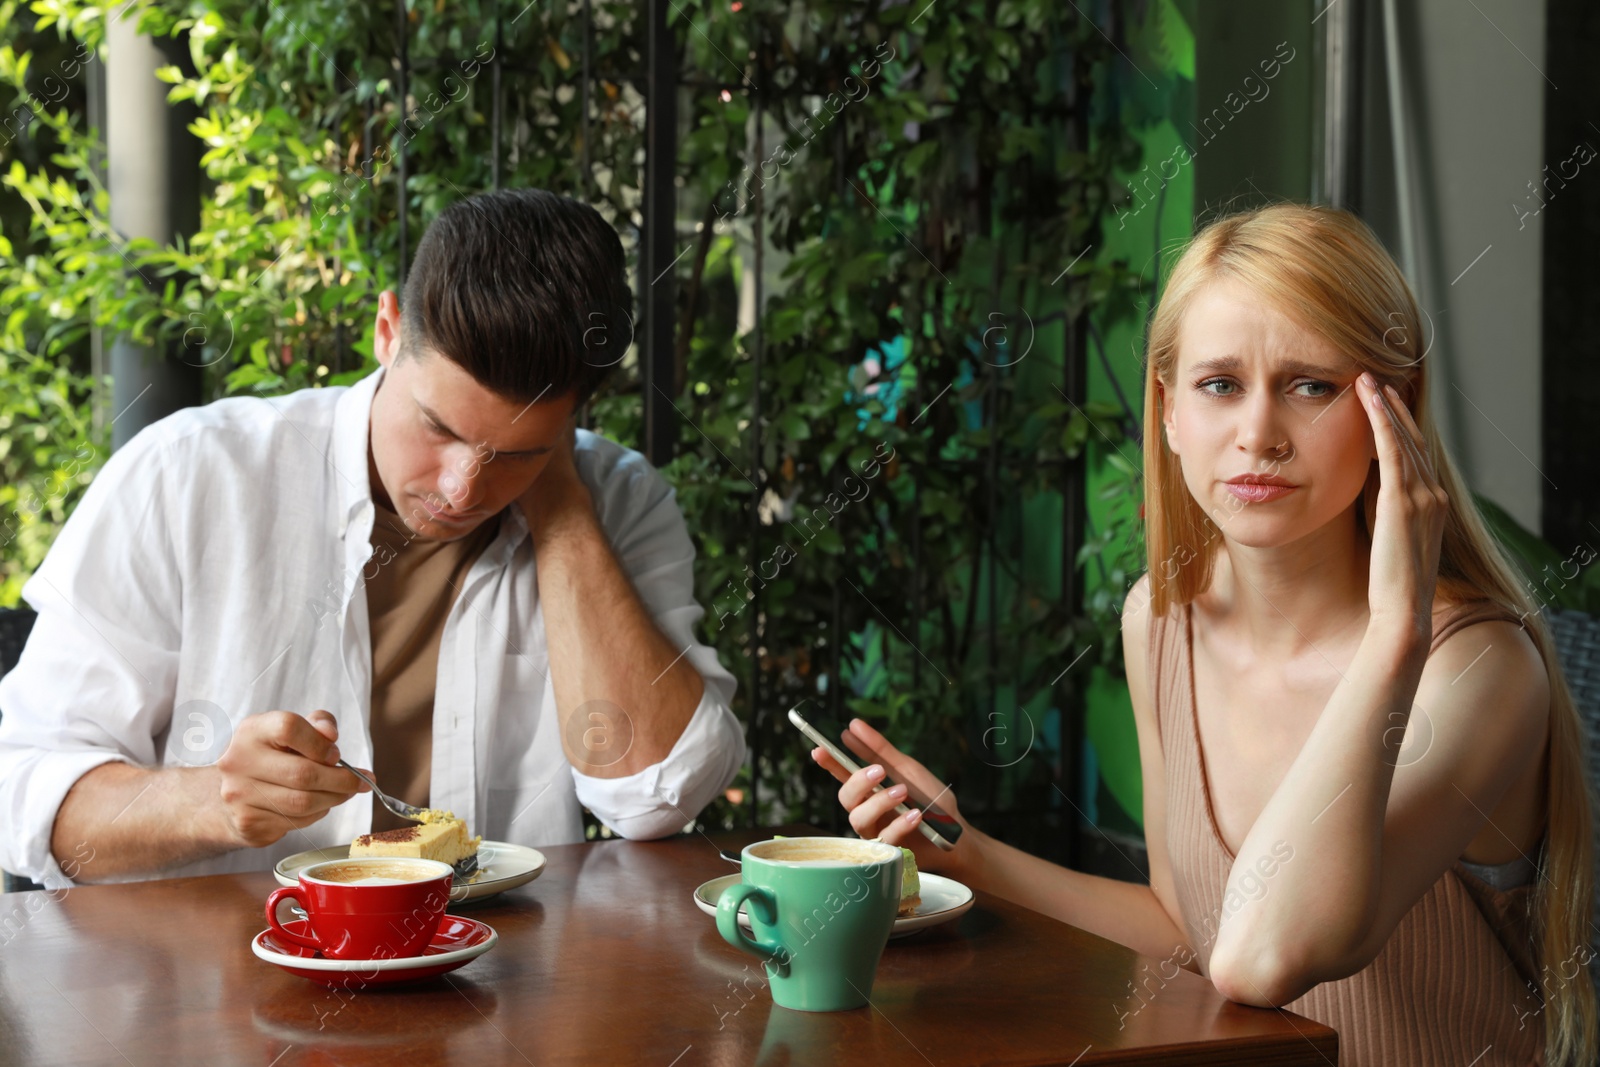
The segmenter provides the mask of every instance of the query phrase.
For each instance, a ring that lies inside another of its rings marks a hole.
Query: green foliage
[[[17,359],[6,357],[0,368],[0,544],[0,605],[16,605],[23,582],[41,563],[55,535],[104,458],[90,423],[87,382],[67,369],[41,357]]]
[[[956,786],[966,809],[1059,806],[1051,786],[1060,771],[1043,717],[1080,693],[1051,683],[1082,648],[1114,658],[1117,601],[1095,618],[1077,618],[1060,602],[1062,483],[1090,439],[1123,442],[1137,414],[1115,407],[1067,403],[1058,389],[1066,323],[1111,300],[1134,305],[1146,286],[1125,264],[1082,262],[1052,288],[1077,251],[1096,243],[1107,207],[1125,194],[1110,175],[1129,150],[1114,132],[1074,145],[1064,100],[1094,95],[1116,56],[1095,26],[1050,3],[914,5],[871,12],[854,3],[808,3],[805,8],[747,3],[737,19],[708,4],[684,7],[689,66],[725,83],[731,102],[710,91],[692,95],[683,155],[707,219],[731,213],[728,238],[750,247],[756,198],[780,280],[762,306],[759,454],[751,425],[755,336],[696,327],[679,405],[688,417],[670,474],[701,538],[700,588],[711,636],[730,663],[761,662],[757,772],[764,819],[832,817],[829,782],[802,773],[804,747],[780,720],[794,703],[869,717]],[[1024,759],[994,747],[990,723],[1026,712],[1036,744]],[[860,477],[860,462],[884,448],[895,456],[875,478]],[[763,521],[750,530],[745,507],[760,493]],[[757,142],[745,122],[751,109],[767,116]],[[734,289],[707,264],[701,286]],[[855,485],[861,500],[830,508]],[[1133,488],[1137,471],[1111,475]],[[726,58],[755,56],[744,68]]]
[[[1114,665],[1117,600],[1101,590],[1083,618],[1061,604],[1063,487],[1069,468],[1106,442],[1106,491],[1137,494],[1137,473],[1116,451],[1137,432],[1137,411],[1063,401],[1062,354],[1087,312],[1137,307],[1148,286],[1126,263],[1073,258],[1093,244],[1138,154],[1110,119],[1091,136],[1088,102],[1120,85],[1114,48],[1095,24],[1051,0],[942,0],[938,5],[696,0],[673,9],[683,77],[678,208],[685,253],[674,268],[681,322],[672,400],[683,415],[676,458],[665,468],[696,538],[705,634],[742,680],[736,710],[754,725],[762,821],[838,816],[780,716],[798,701],[872,717],[961,790],[964,807],[1051,806],[1057,754],[1043,718],[1082,694],[1053,680],[1081,649]],[[78,110],[41,108],[0,181],[26,217],[0,216],[19,252],[0,246],[0,287],[12,312],[0,337],[6,389],[32,390],[38,410],[6,401],[37,442],[8,480],[45,502],[2,556],[12,598],[104,450],[87,417],[84,340],[91,326],[168,347],[207,369],[209,395],[264,394],[351,381],[368,367],[375,295],[402,278],[402,219],[409,249],[443,206],[495,182],[489,56],[506,61],[498,182],[549,188],[594,202],[636,255],[645,113],[643,4],[595,0],[584,93],[585,25],[579,3],[531,5],[513,18],[486,2],[410,3],[405,36],[411,78],[401,101],[393,9],[321,1],[157,0],[135,10],[146,32],[186,38],[192,68],[164,70],[175,106],[193,107],[207,183],[198,233],[169,249],[112,234],[91,131]],[[35,27],[0,3],[0,76],[24,105],[38,96],[29,65],[47,39],[99,48],[105,10],[68,0],[38,0]],[[632,445],[642,424],[634,355],[588,411],[595,428]],[[1121,568],[1137,533],[1121,525],[1099,532],[1067,565]],[[1039,747],[1015,762],[985,739],[996,714],[1027,714]],[[742,818],[730,801],[707,813],[709,823]]]
[[[0,95],[6,106],[0,124],[0,174],[27,178],[25,198],[0,197],[0,305],[6,312],[0,323],[0,605],[16,604],[24,581],[42,561],[56,533],[103,459],[102,434],[95,428],[88,401],[92,390],[86,360],[71,358],[83,346],[86,332],[78,296],[60,283],[77,264],[33,255],[24,214],[33,210],[41,189],[45,199],[78,199],[82,194],[48,159],[57,148],[48,124],[70,103],[74,77],[79,77],[85,53],[58,38],[33,42],[20,52],[6,38],[16,30],[16,3],[0,3],[0,80],[16,91]],[[68,244],[93,242],[93,233],[81,213],[76,220],[51,218],[45,221]]]
[[[1582,544],[1565,556],[1547,541],[1523,527],[1506,511],[1487,497],[1474,493],[1473,498],[1486,524],[1521,573],[1525,589],[1535,602],[1537,609],[1574,610],[1600,615],[1600,564],[1592,547]]]

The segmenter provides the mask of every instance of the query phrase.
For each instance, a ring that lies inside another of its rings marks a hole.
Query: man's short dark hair
[[[632,297],[626,281],[624,254],[617,233],[592,206],[536,188],[484,192],[453,204],[432,221],[418,247],[402,297],[402,354],[413,354],[420,343],[459,365],[484,387],[512,401],[528,402],[572,394],[579,405],[593,393],[630,345]]]

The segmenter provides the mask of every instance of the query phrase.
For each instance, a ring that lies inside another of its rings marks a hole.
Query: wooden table
[[[1113,943],[984,893],[962,919],[888,944],[868,1007],[841,1013],[806,1014],[772,1006],[758,962],[727,945],[690,898],[698,883],[734,870],[702,836],[650,843],[612,842],[547,848],[546,872],[528,886],[461,910],[497,928],[500,944],[462,969],[420,985],[357,993],[334,991],[281,971],[251,955],[249,940],[264,927],[263,900],[277,884],[270,874],[214,876],[0,896],[0,1062],[32,1065],[321,1064],[643,1064],[651,1067],[867,1063],[874,1067],[977,1064],[1086,1065],[1108,1063],[1337,1065],[1335,1032],[1296,1015],[1232,1004],[1187,970],[1162,983],[1157,964]],[[719,845],[733,847],[771,835],[766,831],[712,835]],[[1142,979],[1143,999],[1129,991]]]

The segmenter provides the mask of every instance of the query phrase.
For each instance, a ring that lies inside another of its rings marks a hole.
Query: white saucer
[[[911,915],[896,918],[890,935],[891,939],[902,937],[922,929],[952,921],[970,910],[975,900],[972,890],[955,880],[931,873],[919,872],[921,902]],[[727,887],[739,883],[743,875],[734,873],[709,880],[696,888],[693,895],[696,906],[710,916],[716,917],[718,901]],[[739,911],[740,925],[749,931],[751,924],[744,906]]]
[[[475,882],[453,885],[451,892],[451,902],[458,903],[481,900],[531,882],[541,874],[546,864],[545,856],[534,848],[501,842],[482,841],[479,852],[479,876]],[[298,870],[313,863],[348,858],[349,845],[338,845],[299,853],[285,858],[276,865],[273,872],[280,884],[287,886],[298,885]]]

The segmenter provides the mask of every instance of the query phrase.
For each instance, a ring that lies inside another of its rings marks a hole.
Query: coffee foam
[[[306,874],[318,881],[352,885],[399,885],[435,879],[441,877],[441,872],[433,867],[402,860],[393,860],[377,863],[335,862],[319,866]]]
[[[844,838],[790,838],[756,845],[750,849],[751,857],[759,860],[809,866],[866,865],[891,861],[897,853],[887,851],[881,843]]]

